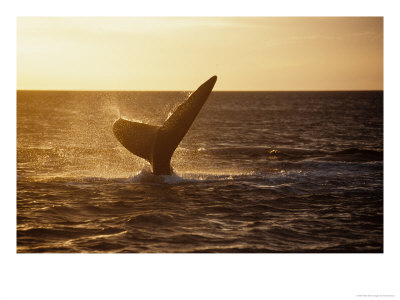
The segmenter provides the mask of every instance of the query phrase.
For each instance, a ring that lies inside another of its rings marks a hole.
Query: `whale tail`
[[[152,172],[157,175],[167,175],[171,174],[170,160],[175,150],[189,129],[211,92],[217,79],[217,76],[213,76],[199,87],[196,91],[191,94],[189,98],[179,105],[170,117],[166,120],[162,126],[155,126],[137,122],[129,121],[121,118],[113,124],[113,131],[115,136],[124,147],[134,154],[149,161],[152,167]]]

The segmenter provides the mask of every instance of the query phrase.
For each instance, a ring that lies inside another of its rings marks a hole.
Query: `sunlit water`
[[[17,252],[383,252],[383,93],[379,92],[253,92],[213,92],[172,158],[173,176],[153,176],[146,162],[127,151],[113,136],[112,125],[119,116],[152,124],[162,124],[172,110],[189,95],[185,92],[39,92],[19,91],[17,101]]]

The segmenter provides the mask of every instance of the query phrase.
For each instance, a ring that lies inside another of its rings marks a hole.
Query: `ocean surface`
[[[170,176],[156,176],[151,173],[149,164],[124,148],[113,135],[111,124],[120,117],[161,126],[176,106],[189,96],[190,92],[143,92],[17,91],[17,252],[147,252],[160,253],[223,252],[301,253],[308,252],[383,253],[383,92],[376,91],[356,92],[213,92],[172,158],[174,174]]]

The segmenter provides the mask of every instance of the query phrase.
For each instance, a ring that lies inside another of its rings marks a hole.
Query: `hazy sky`
[[[50,18],[36,17],[18,17],[17,22],[17,89],[130,90],[192,90],[213,75],[219,76],[215,90],[360,90],[383,89],[383,18],[314,18],[257,18],[253,17],[227,18],[132,18],[54,17]]]

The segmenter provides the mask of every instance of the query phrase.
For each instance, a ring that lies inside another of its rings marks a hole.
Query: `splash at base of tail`
[[[217,80],[217,76],[213,76],[199,87],[188,99],[183,102],[165,122],[162,126],[155,126],[137,122],[129,121],[121,118],[113,124],[113,131],[115,136],[124,147],[134,154],[149,161],[152,167],[152,172],[156,175],[170,175],[172,171],[170,164],[171,158],[175,150],[189,129],[211,92]]]

